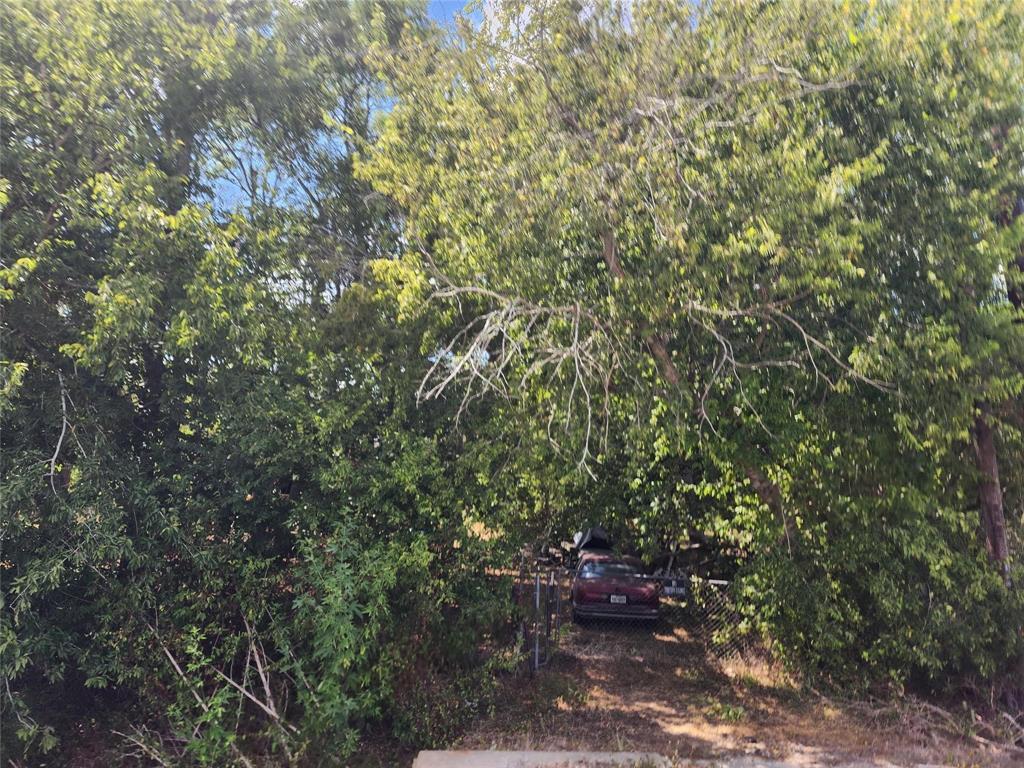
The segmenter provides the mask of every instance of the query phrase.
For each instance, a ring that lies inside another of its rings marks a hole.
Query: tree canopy
[[[1015,622],[983,637],[963,627],[1011,608],[998,576],[1010,569],[1002,488],[1019,489],[1023,338],[1019,303],[1012,300],[1024,229],[1012,213],[1021,195],[1021,8],[1011,5],[716,3],[709,6],[657,3],[569,5],[502,2],[481,25],[462,25],[455,38],[439,31],[381,57],[397,99],[358,171],[405,211],[406,255],[375,267],[403,301],[439,318],[431,343],[445,351],[420,389],[420,396],[498,397],[527,403],[571,461],[596,477],[628,471],[629,502],[618,511],[636,534],[663,528],[687,494],[716,499],[710,519],[681,521],[711,528],[749,553],[745,580],[756,613],[791,650],[830,673],[867,667],[900,680],[913,667],[941,679],[955,666],[992,672],[1020,641]]]

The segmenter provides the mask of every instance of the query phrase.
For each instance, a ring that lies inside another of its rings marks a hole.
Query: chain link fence
[[[567,620],[571,616],[569,580],[569,572],[563,568],[537,566],[532,571],[524,569],[516,581],[514,598],[520,613],[520,641],[526,668],[533,673],[548,663],[557,646],[559,637],[566,626]]]
[[[735,606],[731,582],[690,576],[653,576],[646,579],[658,583],[659,599],[656,619],[628,616],[585,619],[573,616],[573,570],[538,563],[533,569],[523,569],[516,583],[516,601],[521,615],[520,634],[525,667],[531,674],[548,664],[563,638],[570,632],[596,630],[608,632],[667,633],[681,632],[701,645],[708,656],[717,660],[746,655],[756,643]]]

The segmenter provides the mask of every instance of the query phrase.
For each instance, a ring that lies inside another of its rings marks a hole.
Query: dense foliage
[[[16,3],[4,5],[3,414],[3,580],[2,649],[4,750],[48,750],[73,725],[61,713],[117,710],[140,713],[118,727],[130,751],[214,765],[266,753],[325,762],[344,760],[364,723],[384,720],[401,736],[428,742],[459,723],[453,708],[484,705],[485,688],[438,707],[452,685],[465,687],[483,673],[477,645],[506,608],[480,578],[488,556],[465,533],[465,516],[479,495],[473,467],[460,465],[463,438],[452,433],[445,407],[417,408],[412,394],[427,362],[416,350],[415,328],[397,329],[389,301],[354,283],[367,261],[395,251],[395,224],[390,208],[351,176],[352,156],[383,96],[362,55],[374,40],[384,45],[423,23],[422,12],[389,4],[142,3]]]
[[[439,32],[382,56],[397,102],[359,171],[406,210],[407,255],[386,270],[408,304],[447,307],[435,344],[448,350],[453,363],[435,370],[422,391],[429,396],[453,390],[525,399],[562,444],[563,456],[614,489],[613,522],[631,528],[630,539],[697,527],[746,554],[741,589],[751,616],[808,669],[850,680],[915,678],[930,684],[1004,672],[1020,652],[1021,603],[1010,582],[1005,511],[1020,534],[1024,339],[1018,287],[1024,219],[1014,219],[1022,189],[1022,8],[1019,3],[712,3],[545,4],[502,2],[481,25],[463,25],[455,40]]]
[[[1024,522],[1024,177],[1024,6],[1020,2],[910,3],[487,3],[455,30],[433,27],[422,6],[380,2],[15,0],[0,6],[0,233],[2,506],[0,510],[0,666],[4,758],[73,751],[84,712],[106,713],[97,727],[114,753],[165,764],[343,764],[364,734],[379,731],[413,744],[441,743],[487,706],[496,672],[514,663],[507,576],[524,550],[598,518],[638,551],[652,555],[699,532],[738,560],[737,594],[752,626],[802,671],[844,685],[1020,688],[1024,616],[1018,559]]]

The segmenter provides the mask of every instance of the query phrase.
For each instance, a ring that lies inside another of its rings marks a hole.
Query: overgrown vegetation
[[[3,466],[0,645],[4,758],[32,761],[48,751],[71,756],[81,713],[102,711],[111,756],[163,764],[343,764],[369,731],[417,745],[441,744],[490,707],[494,677],[516,665],[509,577],[522,550],[596,518],[649,555],[697,530],[738,556],[740,608],[783,658],[812,678],[848,689],[986,690],[1006,706],[1021,707],[1024,611],[1018,558],[1024,511],[1024,5],[1018,2],[486,3],[452,29],[436,27],[424,6],[379,2],[14,0],[0,7],[2,360],[0,366]]]

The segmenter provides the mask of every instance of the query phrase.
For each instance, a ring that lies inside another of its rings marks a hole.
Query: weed
[[[744,707],[740,705],[733,705],[715,700],[704,710],[709,718],[722,721],[735,723],[744,719],[747,713]]]

